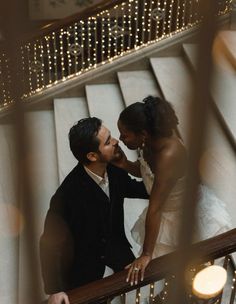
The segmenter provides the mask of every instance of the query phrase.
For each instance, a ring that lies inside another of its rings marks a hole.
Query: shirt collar
[[[84,167],[84,168],[88,175],[99,185],[106,183],[108,183],[108,178],[107,171],[105,171],[104,177],[102,177],[96,174],[90,170],[85,166]]]

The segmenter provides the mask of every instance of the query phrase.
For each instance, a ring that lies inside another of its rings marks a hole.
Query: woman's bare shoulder
[[[180,139],[176,137],[170,137],[172,138],[167,138],[162,141],[161,146],[160,143],[156,147],[156,164],[155,166],[157,171],[170,169],[171,170],[175,171],[175,173],[179,176],[185,175],[184,174],[186,169],[187,157],[187,153],[186,149],[184,145]]]

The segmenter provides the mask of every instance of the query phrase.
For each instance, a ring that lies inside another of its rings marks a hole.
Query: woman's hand
[[[48,300],[48,304],[70,304],[69,299],[66,293],[64,292],[59,292],[54,294],[53,294],[49,296]]]
[[[134,262],[126,266],[125,268],[128,269],[128,274],[126,280],[128,282],[130,282],[130,285],[137,284],[139,280],[143,281],[144,277],[144,273],[146,268],[150,262],[151,260],[151,256],[149,255],[142,254],[140,257],[135,260],[134,261]]]
[[[124,152],[120,147],[121,146],[117,146],[115,153],[115,157],[112,161],[112,165],[113,164],[116,166],[120,168],[125,169],[125,168],[127,164],[127,158]]]

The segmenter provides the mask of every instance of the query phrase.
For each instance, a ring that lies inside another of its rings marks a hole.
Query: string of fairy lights
[[[62,28],[32,42],[27,43],[21,47],[21,62],[23,74],[23,89],[22,100],[30,97],[66,80],[117,59],[134,50],[138,50],[165,38],[170,37],[194,26],[202,20],[198,10],[200,0],[130,0],[114,6],[112,9],[103,11],[94,16],[90,17],[86,20],[81,20],[68,26],[66,29]],[[10,95],[8,83],[11,77],[3,77],[3,73],[8,68],[8,61],[5,53],[0,56],[0,67],[1,91],[0,108],[12,102]],[[220,1],[219,15],[229,12],[232,6],[233,0],[224,0]]]

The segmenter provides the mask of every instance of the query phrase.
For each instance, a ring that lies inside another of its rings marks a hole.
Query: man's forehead
[[[110,134],[110,131],[106,126],[102,125],[98,133],[97,137],[100,139],[105,139],[105,141]]]

